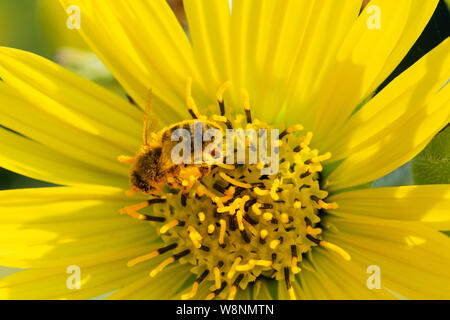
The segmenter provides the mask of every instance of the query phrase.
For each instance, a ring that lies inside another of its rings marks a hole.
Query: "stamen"
[[[243,96],[244,106],[244,110],[246,114],[246,120],[248,124],[250,124],[252,123],[252,119],[250,107],[249,98],[248,92],[244,89],[241,90]]]
[[[269,267],[272,265],[272,261],[268,260],[256,260],[250,259],[248,263],[256,266]]]
[[[129,156],[120,155],[119,157],[118,155],[118,161],[122,163],[129,164],[133,164],[134,162],[134,158]]]
[[[253,187],[253,192],[259,196],[265,196],[271,193],[270,192],[269,190],[265,190],[258,188],[260,187],[255,187],[254,189]]]
[[[330,152],[325,153],[324,155],[313,157],[311,160],[312,163],[317,163],[325,161],[331,158],[331,156],[332,156]]]
[[[150,253],[136,258],[129,261],[127,264],[128,267],[132,267],[137,264],[151,259],[164,253],[171,250],[175,249],[178,245],[176,242],[165,247],[160,248]]]
[[[219,269],[220,268],[216,266],[213,270],[214,274],[215,283],[216,289],[220,288],[221,284],[221,274]]]
[[[280,243],[280,240],[276,239],[277,240],[272,240],[269,245],[272,250],[273,248],[273,250],[277,248]]]
[[[171,221],[164,225],[160,228],[160,233],[163,234],[170,230],[172,228],[181,225],[179,224],[183,224],[177,219],[175,219]]]
[[[277,193],[276,193],[279,187],[280,183],[281,182],[277,179],[275,179],[272,185],[270,190],[270,194],[273,200],[275,201],[279,200],[279,197]]]
[[[230,287],[230,292],[228,298],[228,300],[234,300],[237,289],[240,283],[244,277],[244,274],[240,274],[235,280],[231,288]]]
[[[224,219],[220,219],[219,224],[220,222],[220,227],[219,240],[219,244],[222,245],[224,244],[224,239],[226,228],[226,221]]]
[[[291,257],[292,255],[291,269],[294,275],[300,272],[301,270],[302,269],[298,267],[298,260],[297,247],[294,245],[292,245],[291,248]]]
[[[191,93],[192,87],[192,78],[188,78],[186,86],[186,103],[189,112],[194,119],[200,119],[201,117],[200,112],[199,114],[198,109],[194,100],[192,97],[192,91]]]
[[[262,213],[263,212],[259,209],[261,205],[260,203],[257,203],[253,204],[251,208],[252,208],[253,212],[257,215],[261,215]]]
[[[190,250],[188,249],[186,250],[174,255],[171,257],[163,261],[163,262],[150,272],[150,277],[154,277],[160,272],[168,265],[174,262],[190,253]]]
[[[208,234],[210,234],[214,233],[215,229],[215,225],[213,224],[209,224],[208,227]]]
[[[201,235],[194,227],[190,226],[188,228],[189,236],[193,243],[196,248],[199,249],[202,247],[201,241],[203,238]]]
[[[220,172],[219,174],[221,178],[230,183],[236,186],[248,189],[252,187],[251,185],[247,183],[243,183],[237,180],[232,178],[225,173],[224,172]]]
[[[187,300],[193,298],[197,293],[198,288],[202,281],[206,278],[209,273],[209,270],[206,270],[195,280],[191,290],[191,292],[184,294],[181,297],[182,300]]]
[[[336,245],[322,240],[319,244],[320,245],[323,247],[335,252],[343,258],[344,260],[349,261],[351,260],[351,258],[350,254],[340,247]]]
[[[238,210],[236,216],[239,228],[239,230],[243,231],[244,229],[243,218],[242,211],[240,210]]]
[[[296,300],[296,298],[295,291],[294,291],[289,278],[289,269],[287,268],[284,269],[285,277],[286,287],[288,291],[290,298],[290,300]]]
[[[281,222],[284,224],[286,224],[290,222],[289,215],[285,213],[282,213],[280,217],[281,218]]]
[[[199,212],[198,215],[198,219],[201,221],[199,222],[204,222],[206,218],[205,213],[203,212]]]
[[[230,88],[232,84],[231,81],[226,81],[220,86],[216,94],[217,100],[219,101],[223,101],[223,93],[229,88]]]
[[[229,271],[227,275],[228,280],[229,279],[232,279],[235,273],[237,265],[242,261],[242,257],[240,256],[238,257],[237,257],[231,266]]]

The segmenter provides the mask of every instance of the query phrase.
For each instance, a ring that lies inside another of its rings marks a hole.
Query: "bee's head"
[[[139,152],[135,158],[135,162],[130,173],[130,182],[132,187],[144,193],[155,194],[160,193],[165,184],[164,174],[161,171],[160,165],[161,153],[162,152],[161,148],[149,148],[147,147]]]

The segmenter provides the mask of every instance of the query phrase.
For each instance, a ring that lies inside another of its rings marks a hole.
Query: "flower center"
[[[276,151],[278,155],[278,170],[272,174],[261,174],[261,169],[270,165],[262,161],[252,164],[212,165],[209,174],[199,181],[195,182],[188,192],[177,190],[167,190],[158,198],[148,200],[147,205],[151,204],[153,211],[152,216],[140,215],[141,219],[148,220],[157,227],[166,245],[153,253],[131,260],[129,266],[172,250],[172,255],[151,271],[150,276],[154,277],[169,264],[178,260],[196,266],[191,270],[198,275],[190,292],[183,295],[183,299],[194,298],[200,284],[209,281],[211,285],[211,293],[205,298],[210,299],[217,297],[233,299],[238,289],[245,289],[249,283],[260,277],[274,278],[285,282],[291,298],[296,298],[291,283],[297,273],[301,272],[302,257],[316,246],[321,246],[336,252],[348,261],[351,257],[340,248],[321,239],[322,229],[320,225],[322,209],[336,209],[338,204],[325,202],[328,192],[321,189],[320,182],[321,163],[331,157],[330,152],[320,155],[318,150],[310,147],[312,132],[303,133],[301,124],[282,130],[276,141]],[[255,131],[277,129],[251,117],[247,103],[246,114],[237,115],[233,120],[223,119],[229,127]],[[212,116],[216,121],[221,116]],[[250,143],[246,143],[247,149]]]

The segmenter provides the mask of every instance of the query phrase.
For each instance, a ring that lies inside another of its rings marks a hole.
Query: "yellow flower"
[[[450,69],[450,40],[446,40],[374,96],[373,92],[401,61],[425,27],[437,5],[437,0],[374,1],[359,15],[361,1],[233,1],[231,12],[228,0],[203,1],[185,0],[191,42],[165,1],[62,0],[63,6],[78,5],[81,11],[81,35],[140,107],[145,107],[149,88],[153,93],[152,111],[163,127],[189,118],[186,100],[194,112],[211,117],[218,112],[217,99],[226,106],[226,115],[232,126],[287,129],[280,146],[280,173],[260,179],[248,170],[218,167],[201,182],[193,181],[190,194],[164,192],[161,202],[141,193],[127,197],[124,191],[129,188],[128,166],[116,161],[119,155],[134,155],[141,145],[142,111],[126,100],[38,56],[15,49],[0,48],[0,124],[0,165],[23,175],[61,185],[53,188],[1,191],[0,196],[0,265],[27,269],[0,280],[0,297],[8,299],[90,298],[113,291],[112,299],[226,298],[247,299],[335,299],[450,298],[450,239],[439,231],[450,229],[450,190],[448,185],[430,185],[358,190],[353,188],[384,176],[414,157],[450,119],[450,86],[445,86]],[[69,285],[71,266],[79,267],[81,279],[79,288]],[[372,18],[373,5],[381,11],[380,28],[371,28],[367,21]],[[369,270],[380,270],[379,289],[371,286]],[[187,80],[192,79],[192,90],[186,90]]]

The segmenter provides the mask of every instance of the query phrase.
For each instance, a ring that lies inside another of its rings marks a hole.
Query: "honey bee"
[[[209,129],[217,129],[222,131],[220,124],[213,121],[193,119],[176,123],[157,132],[153,132],[148,138],[149,125],[148,116],[151,98],[151,91],[150,91],[144,116],[143,137],[143,144],[133,158],[124,156],[119,156],[119,161],[131,164],[130,174],[131,194],[139,192],[146,194],[158,195],[166,185],[174,189],[179,189],[186,194],[197,181],[209,174],[211,166],[204,162],[200,164],[185,163],[175,164],[172,159],[172,151],[174,147],[178,142],[172,140],[172,135],[175,130],[179,129],[183,129],[189,132],[190,136],[194,138],[194,130],[199,124],[204,132]],[[204,149],[205,144],[201,145]],[[190,147],[193,148],[193,142]]]

